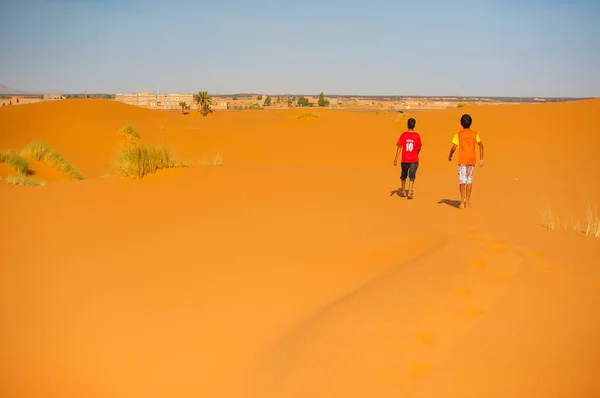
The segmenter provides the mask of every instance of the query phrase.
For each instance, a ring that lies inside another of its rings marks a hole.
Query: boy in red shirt
[[[417,171],[419,164],[419,156],[422,146],[420,135],[414,130],[417,121],[413,118],[410,118],[407,123],[408,131],[402,133],[397,143],[397,149],[394,161],[394,166],[397,165],[398,157],[401,150],[402,150],[401,169],[402,170],[400,179],[402,184],[400,196],[404,198],[405,192],[405,183],[408,176],[409,182],[408,199],[413,199],[414,195],[413,189]]]
[[[480,159],[478,163],[481,168],[484,163],[484,147],[478,133],[470,129],[472,122],[471,115],[465,114],[461,118],[461,124],[463,129],[456,134],[453,139],[448,160],[451,161],[454,153],[458,147],[459,151],[458,168],[459,187],[461,196],[461,203],[459,207],[461,209],[471,206],[470,199],[472,188],[472,179],[476,161],[476,143],[479,147]]]

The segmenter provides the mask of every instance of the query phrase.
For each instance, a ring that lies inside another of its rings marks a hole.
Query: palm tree
[[[182,114],[184,114],[184,110],[187,105],[186,101],[182,101],[178,103],[180,104],[179,105],[182,109]]]
[[[194,94],[194,101],[198,106],[204,117],[205,116],[212,112],[211,105],[212,99],[208,94],[206,91],[200,91],[196,94]]]

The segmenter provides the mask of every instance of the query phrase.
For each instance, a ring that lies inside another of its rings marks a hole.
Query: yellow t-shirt
[[[458,146],[459,144],[459,137],[457,132],[451,142],[456,145]],[[479,143],[481,140],[479,135],[477,132],[476,137],[476,143]]]

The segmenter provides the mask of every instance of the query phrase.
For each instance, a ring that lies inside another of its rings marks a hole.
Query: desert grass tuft
[[[558,215],[553,211],[549,205],[543,204],[541,212],[542,218],[546,227],[552,230],[559,229],[567,230],[570,228],[572,232],[589,236],[596,238],[600,238],[600,218],[597,205],[589,202],[586,208],[586,221],[583,229],[581,227],[581,222],[570,220],[570,224],[565,221],[564,226],[560,221]]]
[[[598,213],[597,205],[590,203],[588,203],[586,210],[586,225],[585,234],[589,236],[593,236],[596,238],[600,238],[600,221]]]
[[[127,136],[135,138],[140,138],[140,136],[137,132],[134,127],[130,125],[125,125],[127,126],[122,127],[119,131],[122,136]]]
[[[141,139],[140,135],[137,132],[134,127],[130,125],[125,125],[127,126],[123,126],[119,131],[119,134],[124,141],[125,141],[128,146],[134,145],[136,143],[136,139]]]
[[[38,141],[34,141],[23,148],[20,155],[36,161],[41,161],[54,168],[70,179],[75,180],[83,180],[83,177],[76,168],[57,151],[44,145],[44,144]]]
[[[48,151],[48,149],[43,143],[38,141],[35,141],[30,143],[21,150],[21,156],[27,157],[35,161],[43,161]]]
[[[176,160],[169,150],[165,147],[149,148],[143,145],[134,145],[120,151],[116,167],[117,171],[121,176],[134,179],[141,179],[145,176],[163,169],[186,167],[185,163]]]
[[[203,166],[222,166],[223,162],[222,161],[222,156],[220,153],[216,153],[210,161],[206,156],[207,155],[203,155],[201,161],[200,159],[200,164]]]
[[[308,112],[304,112],[306,113],[301,114],[297,117],[298,119],[305,118],[319,118],[319,116],[313,113]]]
[[[0,153],[0,163],[6,164],[13,169],[19,174],[23,176],[31,175],[31,171],[29,168],[29,162],[18,154],[11,151]]]
[[[5,181],[14,185],[27,186],[42,186],[46,185],[46,181],[37,180],[29,177],[23,176],[9,176],[4,178]]]
[[[557,216],[549,205],[545,204],[542,205],[541,215],[543,219],[544,223],[546,227],[552,230],[555,230],[559,224],[559,220]]]
[[[49,150],[45,157],[44,162],[49,165],[57,169],[60,173],[73,180],[82,180],[84,179],[82,175],[59,153],[53,150]]]

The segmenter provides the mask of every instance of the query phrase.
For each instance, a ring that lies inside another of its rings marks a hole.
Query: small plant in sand
[[[120,130],[121,134],[127,145],[120,150],[115,168],[118,173],[123,177],[135,179],[140,179],[147,175],[163,169],[182,167],[187,167],[184,163],[176,160],[169,150],[165,147],[148,148],[142,143],[135,140],[137,139],[142,140],[138,133],[132,127],[128,126]]]
[[[9,177],[4,177],[4,180],[8,183],[15,185],[26,186],[42,186],[46,185],[46,181],[37,180],[29,177],[23,176],[7,176]]]
[[[134,127],[130,125],[126,125],[119,130],[119,134],[128,146],[135,145],[136,143],[136,139],[140,139],[140,135],[137,132]]]
[[[551,230],[555,230],[559,224],[559,220],[557,216],[549,205],[543,203],[541,213],[545,226]]]
[[[307,112],[302,114],[301,114],[297,117],[298,119],[307,118],[319,118],[319,116],[313,113]]]
[[[219,153],[214,155],[212,159],[208,159],[205,154],[204,156],[203,154],[201,161],[200,159],[200,164],[203,166],[222,166],[222,155]]]
[[[457,108],[459,108],[466,107],[467,105],[466,103],[462,102],[461,102],[457,104]]]
[[[590,203],[588,203],[586,210],[586,227],[585,234],[589,236],[593,236],[596,238],[600,238],[600,221],[597,206]]]
[[[136,179],[141,179],[145,176],[163,169],[185,167],[184,163],[177,161],[166,147],[149,148],[141,144],[132,146],[122,150],[119,154],[117,166],[117,170],[121,176]]]
[[[570,229],[574,232],[579,233],[596,238],[600,238],[600,217],[598,212],[597,205],[590,202],[587,206],[586,211],[586,215],[585,228],[581,228],[581,222],[570,220]],[[541,213],[545,226],[550,229],[553,230],[561,228],[560,220],[556,213],[549,206],[544,204]],[[565,223],[563,229],[568,230],[569,226]]]
[[[83,180],[84,178],[74,166],[69,162],[57,151],[44,145],[43,143],[37,141],[29,144],[21,150],[20,155],[35,161],[39,161],[43,162],[59,171],[60,173],[73,180]]]
[[[20,156],[16,153],[11,151],[0,153],[0,163],[6,164],[14,170],[19,174],[23,176],[27,176],[33,173],[31,171],[29,168],[29,162],[24,158]]]

